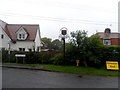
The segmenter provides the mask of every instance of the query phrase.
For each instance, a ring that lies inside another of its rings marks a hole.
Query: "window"
[[[30,48],[27,49],[31,52],[33,50]]]
[[[110,45],[111,43],[110,39],[104,39],[103,44],[106,45]]]
[[[25,48],[19,48],[19,51],[25,51]]]
[[[25,39],[25,34],[19,34],[19,40],[25,40],[26,38]]]
[[[2,35],[1,33],[1,39],[5,38],[4,37],[3,33]]]
[[[19,34],[19,39],[21,39],[21,34]]]
[[[25,34],[22,34],[22,38],[25,39]]]
[[[17,39],[20,40],[25,40],[26,39],[28,35],[26,31],[22,26],[16,33],[17,35]]]

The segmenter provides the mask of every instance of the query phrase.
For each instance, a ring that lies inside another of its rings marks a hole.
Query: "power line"
[[[116,22],[107,22],[99,21],[85,20],[76,19],[68,18],[61,18],[49,17],[39,16],[27,15],[21,14],[7,13],[0,13],[0,15],[14,17],[29,17],[35,19],[39,20],[37,19],[41,20],[54,21],[59,22],[63,22],[76,23],[90,24],[99,25],[111,25],[111,23],[114,24],[119,24]]]

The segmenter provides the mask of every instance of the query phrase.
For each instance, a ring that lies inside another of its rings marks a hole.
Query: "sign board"
[[[119,70],[119,66],[118,61],[106,61],[106,65],[108,70]]]
[[[62,35],[66,35],[67,33],[67,29],[68,28],[65,27],[61,28],[61,33]]]
[[[15,57],[26,57],[26,55],[24,54],[16,54]]]
[[[67,30],[62,30],[62,35],[66,35],[67,34]]]

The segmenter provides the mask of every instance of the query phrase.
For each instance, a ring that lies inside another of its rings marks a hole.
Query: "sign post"
[[[16,59],[16,63],[18,63],[18,62],[17,58],[20,57],[18,58],[23,58],[23,65],[25,63],[24,58],[27,56],[24,54],[17,54],[15,55]]]
[[[119,70],[119,66],[118,61],[106,61],[106,66],[108,70]]]
[[[76,60],[77,65],[76,65],[78,68],[80,60]]]
[[[60,34],[62,41],[63,39],[63,57],[65,61],[65,39],[67,35],[67,30],[69,30],[65,27],[64,27],[60,29],[61,31],[61,36]]]

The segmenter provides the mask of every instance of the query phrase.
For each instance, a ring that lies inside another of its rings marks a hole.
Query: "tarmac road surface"
[[[93,76],[86,76],[78,77],[78,75],[72,74],[63,73],[57,72],[52,72],[37,70],[18,69],[12,68],[2,68],[2,87],[5,88],[118,88],[118,77],[109,77]]]

